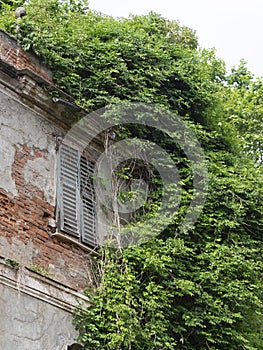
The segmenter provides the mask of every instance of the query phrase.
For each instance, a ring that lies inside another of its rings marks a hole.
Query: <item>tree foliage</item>
[[[173,222],[159,237],[137,247],[130,247],[120,252],[108,247],[101,248],[93,283],[87,291],[92,304],[87,310],[77,310],[75,324],[85,349],[123,349],[149,350],[172,349],[202,350],[245,349],[263,349],[262,325],[262,169],[262,80],[254,78],[247,70],[244,63],[227,75],[222,61],[217,58],[212,50],[203,50],[198,47],[197,39],[193,31],[153,13],[146,16],[132,16],[127,19],[117,19],[92,12],[83,1],[31,0],[27,6],[27,15],[20,23],[20,30],[16,32],[16,21],[11,4],[1,9],[0,23],[3,28],[17,36],[24,49],[31,49],[47,63],[53,71],[56,84],[74,97],[76,102],[88,111],[121,101],[153,103],[179,114],[196,134],[206,154],[209,164],[209,190],[206,203],[195,228],[184,234],[179,234],[178,227],[191,197],[191,172],[187,167],[187,160],[170,139],[155,131],[140,127],[120,131],[120,137],[131,133],[159,144],[170,152],[178,162],[184,185],[181,205]]]
[[[242,145],[244,153],[248,154],[258,166],[262,165],[263,159],[263,147],[262,143],[263,137],[262,132],[263,118],[262,99],[263,83],[262,79],[253,77],[255,76],[247,70],[246,63],[242,60],[236,70],[233,68],[231,73],[227,78],[227,87],[228,93],[223,96],[223,105],[224,103],[226,117],[229,124],[238,131],[238,136]]]

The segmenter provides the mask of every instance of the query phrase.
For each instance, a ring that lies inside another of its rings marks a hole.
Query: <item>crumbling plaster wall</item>
[[[78,335],[72,323],[72,313],[77,303],[81,304],[86,308],[89,304],[87,298],[81,294],[27,269],[14,267],[8,265],[0,257],[0,350],[67,350],[68,346],[76,342]]]
[[[47,303],[32,297],[16,291],[10,288],[0,285],[0,307],[1,311],[0,324],[0,347],[4,350],[66,350],[68,345],[72,344],[77,337],[77,335],[72,324],[72,315]]]
[[[32,184],[44,193],[46,201],[52,205],[55,205],[55,190],[56,186],[55,181],[55,160],[56,158],[54,136],[58,131],[51,124],[35,115],[22,105],[17,103],[5,94],[0,93],[0,146],[1,150],[0,157],[0,164],[1,188],[17,197],[18,192],[13,174],[12,166],[14,162],[16,150],[26,146],[30,149],[31,156],[35,158],[28,161],[23,170],[25,181]],[[36,158],[33,149],[37,149],[43,152],[44,156]]]
[[[72,323],[72,313],[78,301],[88,306],[88,301],[82,292],[87,283],[91,282],[90,266],[91,262],[90,252],[77,245],[53,236],[55,228],[50,226],[49,222],[55,223],[56,213],[56,173],[58,141],[60,140],[74,115],[62,106],[54,105],[46,89],[53,88],[52,74],[33,53],[23,51],[18,45],[17,41],[0,29],[0,233],[0,350],[67,350],[68,346],[76,342],[77,334]]]
[[[60,241],[56,238],[51,237],[52,230],[48,223],[50,219],[55,220],[56,185],[57,143],[64,131],[50,121],[35,113],[30,109],[23,105],[22,101],[17,100],[2,89],[0,84],[0,211],[0,256],[14,260],[26,266],[35,265],[43,268],[50,273],[53,278],[78,290],[83,290],[89,281],[91,260],[87,252],[70,243]]]

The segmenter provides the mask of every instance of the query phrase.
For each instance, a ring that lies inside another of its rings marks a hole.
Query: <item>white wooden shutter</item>
[[[82,242],[90,246],[94,247],[97,245],[96,234],[95,200],[95,196],[93,183],[94,167],[94,163],[90,161],[83,156],[80,159],[80,192],[82,207],[82,216],[81,220],[82,224],[82,235],[81,233]]]
[[[62,144],[60,148],[59,167],[59,184],[58,195],[60,199],[59,202],[59,209],[60,229],[71,235],[80,238],[80,209],[79,186],[79,151],[67,145]]]

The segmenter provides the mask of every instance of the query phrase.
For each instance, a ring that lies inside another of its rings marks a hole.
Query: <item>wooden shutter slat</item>
[[[95,215],[95,196],[94,189],[92,181],[92,178],[94,174],[94,164],[84,157],[81,157],[80,164],[81,193],[82,207],[82,242],[94,247],[97,245],[95,221],[96,220]]]
[[[61,203],[61,213],[60,217],[61,221],[60,225],[62,230],[71,235],[80,238],[80,206],[78,190],[78,172],[79,152],[73,148],[68,145],[62,144],[60,151],[60,173],[61,195],[62,198]]]
[[[60,149],[59,168],[59,174],[58,178],[59,186],[59,207],[60,229],[64,232],[73,236],[79,239],[85,244],[94,247],[97,245],[96,235],[95,194],[92,180],[94,173],[94,164],[83,156],[80,156],[80,152],[68,145],[62,144]]]

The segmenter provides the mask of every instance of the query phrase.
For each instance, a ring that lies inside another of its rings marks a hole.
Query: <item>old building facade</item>
[[[77,113],[71,104],[66,105],[59,102],[70,98],[57,91],[59,98],[51,99],[50,90],[54,89],[51,72],[31,53],[23,51],[14,39],[4,32],[0,31],[0,168],[1,175],[0,191],[0,348],[7,350],[68,350],[76,342],[77,334],[72,324],[72,313],[77,302],[88,303],[83,291],[87,284],[92,283],[91,265],[96,246],[96,206],[91,182],[86,182],[93,170],[92,158],[79,155],[77,149],[69,148],[64,151],[70,153],[69,158],[59,154],[60,144]],[[84,186],[80,176],[85,177],[85,196],[78,201],[78,189]],[[79,172],[80,184],[75,184],[75,171]]]

